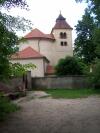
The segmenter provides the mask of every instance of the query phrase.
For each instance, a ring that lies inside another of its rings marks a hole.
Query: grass
[[[70,99],[81,98],[85,98],[92,95],[100,95],[100,89],[48,89],[50,90],[45,90],[45,93],[46,91],[49,95],[50,93],[52,97],[55,98],[66,98]]]
[[[0,96],[0,121],[2,121],[6,119],[9,114],[18,110],[20,108],[15,104],[13,104],[10,100],[6,98],[1,95]]]

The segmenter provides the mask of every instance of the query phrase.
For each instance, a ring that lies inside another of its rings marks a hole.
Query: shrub
[[[85,70],[86,66],[82,61],[80,61],[73,57],[67,57],[63,59],[60,59],[58,63],[55,67],[56,74],[60,76],[61,75],[83,75]]]
[[[10,75],[15,77],[19,77],[23,75],[24,74],[26,74],[28,70],[36,68],[36,66],[35,65],[31,63],[27,64],[23,64],[23,65],[19,63],[13,63],[15,64],[11,63],[10,66]]]
[[[92,70],[92,73],[90,73],[90,77],[89,75],[91,83],[93,84],[95,88],[99,88],[100,90],[100,59],[96,60]]]
[[[3,96],[4,95],[0,93],[0,121],[4,120],[8,115],[9,113],[14,112],[19,109],[19,107],[11,102],[11,101]]]

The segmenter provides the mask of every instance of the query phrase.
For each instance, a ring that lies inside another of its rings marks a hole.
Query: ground
[[[17,104],[21,106],[21,109],[17,112],[10,116],[9,117],[5,122],[1,123],[0,124],[0,133],[100,133],[100,97],[98,96],[91,96],[87,98],[77,99],[53,99],[49,97],[45,97],[48,96],[41,92],[36,93],[32,95],[32,93],[30,94],[25,98],[21,99],[18,102],[17,100]],[[42,94],[44,98],[39,98]]]

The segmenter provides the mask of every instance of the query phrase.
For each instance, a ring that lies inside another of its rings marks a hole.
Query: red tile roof
[[[38,29],[36,28],[34,29],[29,33],[25,36],[23,37],[27,39],[34,38],[48,39],[50,39],[54,40],[54,36],[51,34],[45,34]]]
[[[49,65],[47,65],[46,72],[46,74],[54,74],[55,71],[53,66]]]
[[[52,28],[55,29],[72,29],[72,27],[67,23],[65,18],[60,14],[56,20],[56,23],[54,27]]]
[[[22,59],[35,58],[40,58],[45,56],[41,55],[41,54],[30,47],[27,47],[27,48],[23,50],[18,52],[10,57],[13,59]]]

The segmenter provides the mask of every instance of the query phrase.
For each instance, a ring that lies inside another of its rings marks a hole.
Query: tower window
[[[61,32],[60,34],[60,38],[63,38],[63,33]]]
[[[61,46],[63,46],[63,42],[61,42]]]
[[[64,42],[64,46],[67,46],[67,42]]]
[[[64,32],[65,33],[61,32],[60,33],[60,38],[62,39],[66,39],[67,38],[67,34]]]
[[[60,43],[62,47],[63,46],[67,46],[68,45],[67,42],[60,41],[62,42]]]
[[[67,38],[67,36],[65,32],[63,34],[63,38]]]

